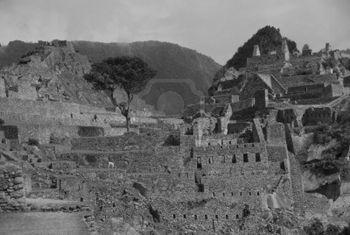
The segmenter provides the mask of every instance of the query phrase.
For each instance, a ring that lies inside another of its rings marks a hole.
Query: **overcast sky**
[[[152,40],[166,41],[178,44],[195,50],[211,57],[219,63],[223,64],[236,52],[237,48],[250,38],[257,30],[267,25],[271,25],[281,30],[282,35],[296,41],[299,49],[307,42],[314,51],[320,50],[329,41],[334,49],[343,49],[350,48],[350,0],[54,0],[0,0],[0,43],[5,44],[14,39],[34,42],[40,40],[65,39],[72,40],[86,40],[106,42],[126,42]]]

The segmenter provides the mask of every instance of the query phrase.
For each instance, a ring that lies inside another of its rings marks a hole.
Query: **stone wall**
[[[241,110],[248,109],[246,108],[254,107],[255,105],[255,98],[247,98],[249,99],[240,102],[232,103],[231,104],[232,112],[237,112]]]
[[[272,87],[276,88],[275,90],[277,91],[277,87],[273,85],[275,85],[273,79],[268,75],[253,74],[249,74],[248,76],[247,74],[247,81],[244,86],[243,86],[241,91],[240,100],[244,101],[250,98],[255,97],[255,93],[258,91],[268,90],[269,93],[273,93]],[[264,79],[260,76],[268,77],[263,80]],[[270,83],[269,85],[267,84]]]
[[[302,171],[301,171],[299,163],[294,155],[290,154],[290,169],[291,181],[293,198],[295,203],[294,208],[295,212],[299,213],[303,213],[305,210],[303,202],[304,202],[304,189],[302,175]]]
[[[7,139],[11,140],[16,139],[20,138],[19,137],[19,134],[18,127],[14,125],[2,125],[1,124],[0,129],[4,134],[4,138]]]
[[[276,54],[272,54],[274,55],[267,55],[255,56],[247,59],[247,64],[246,68],[247,72],[255,72],[259,71],[259,67],[261,66],[268,65],[273,65],[279,62],[283,62],[281,56]]]
[[[324,96],[323,92],[325,91],[325,86],[327,86],[323,83],[319,84],[316,84],[300,86],[294,86],[289,88],[287,96],[289,97],[293,100],[306,99],[323,97]]]
[[[252,129],[254,142],[264,143],[265,141],[265,137],[260,123],[259,119],[253,119],[253,127]]]
[[[340,84],[329,84],[325,89],[325,96],[330,97],[337,97],[341,96],[345,94],[344,87]]]
[[[234,103],[239,102],[239,97],[238,95],[234,95],[230,94],[230,92],[227,93],[229,94],[221,94],[223,95],[216,94],[219,92],[214,92],[213,98],[215,99],[215,102],[223,104],[228,103]]]
[[[77,151],[67,152],[56,157],[61,161],[74,161],[78,167],[76,173],[80,178],[74,180],[59,178],[59,187],[66,198],[88,202],[97,202],[98,198],[93,192],[93,182],[102,181],[110,184],[123,182],[132,186],[135,182],[145,188],[144,196],[152,199],[153,203],[152,207],[158,211],[161,218],[174,225],[186,226],[192,224],[203,229],[203,231],[212,231],[221,227],[228,223],[235,224],[242,216],[242,209],[246,203],[252,210],[264,208],[267,204],[267,195],[277,188],[284,191],[286,195],[290,198],[292,194],[287,186],[281,186],[281,182],[288,178],[290,168],[286,148],[281,134],[284,130],[279,123],[270,123],[267,133],[267,141],[272,142],[278,138],[282,138],[276,145],[266,145],[265,137],[258,119],[254,119],[252,128],[257,142],[237,144],[237,134],[202,135],[202,146],[195,146],[196,135],[186,135],[182,130],[180,137],[181,146],[164,146],[153,144],[166,136],[172,131],[166,130],[161,133],[161,128],[142,127],[139,135],[128,135],[110,138],[87,138],[73,141],[73,146]],[[111,190],[110,195],[104,195],[110,202],[114,196]],[[115,168],[108,168],[108,161],[115,163]],[[102,204],[102,206],[111,207],[111,210],[117,211],[111,204]],[[81,149],[89,149],[85,152]]]
[[[343,78],[344,87],[350,87],[350,76],[348,76],[346,77]]]
[[[279,122],[286,124],[290,124],[293,127],[298,127],[302,125],[301,120],[302,114],[298,113],[295,109],[279,109],[277,114],[276,121]]]
[[[293,75],[303,73],[319,73],[319,65],[322,59],[322,56],[316,55],[303,55],[303,56],[291,58],[288,62],[288,66],[285,66],[282,71],[282,74],[287,75]]]
[[[88,152],[69,152],[61,154],[57,158],[64,161],[72,161],[76,163],[76,165],[82,168],[99,169],[104,169],[108,170],[108,162],[113,162],[116,170],[124,170],[128,173],[163,173],[180,171],[184,166],[183,160],[180,156],[180,146],[170,146],[168,147],[163,147],[159,148],[155,151],[151,150],[131,151],[121,152],[98,152],[94,153]]]
[[[165,140],[170,136],[180,136],[180,129],[171,124],[159,123],[155,125],[146,126],[138,128],[140,134],[132,133],[128,133],[124,135],[110,135],[107,131],[109,130],[105,128],[105,135],[108,138],[76,138],[71,141],[73,146],[72,149],[96,150],[105,151],[118,151],[133,150],[148,149],[152,149],[157,146],[165,144]],[[112,128],[117,130],[118,128]],[[136,132],[137,130],[133,130]]]
[[[299,86],[292,87],[288,89],[288,93],[287,97],[288,97],[292,100],[301,100],[314,99],[327,98],[338,97],[342,95],[344,95],[344,90],[342,85],[338,84],[330,84],[328,85],[324,83],[320,84],[318,84]]]
[[[287,157],[288,156],[288,152],[286,146],[287,145],[267,145],[266,149],[267,151],[268,161],[271,162],[275,162],[280,163],[284,161]]]
[[[238,222],[242,217],[242,212],[243,208],[240,206],[236,206],[233,204],[225,203],[226,206],[222,207],[223,203],[221,200],[213,199],[204,199],[202,202],[203,206],[193,208],[186,206],[186,203],[181,204],[176,206],[170,207],[163,201],[156,201],[157,205],[157,209],[162,212],[161,216],[167,221],[172,224],[181,224],[182,227],[191,227],[195,225],[197,231],[201,234],[210,234],[214,232],[212,231],[217,231],[221,228],[226,224],[232,228],[236,227]]]
[[[93,190],[88,190],[93,186],[89,184],[89,181],[81,177],[71,177],[67,176],[69,177],[60,177],[58,180],[58,188],[60,192],[61,195],[67,200],[73,200],[91,204],[92,206],[95,202],[95,191]]]
[[[236,134],[241,133],[247,129],[251,129],[252,128],[252,124],[248,122],[236,122],[234,123],[229,123],[228,126],[228,134]]]
[[[339,97],[322,97],[320,98],[309,99],[301,100],[300,100],[296,102],[300,105],[305,105],[320,104],[324,104],[329,103],[333,101]]]
[[[72,103],[27,100],[21,99],[16,99],[0,98],[0,105],[1,111],[0,115],[5,121],[12,122],[25,122],[42,124],[43,123],[59,123],[67,125],[94,125],[92,126],[105,125],[108,123],[122,123],[126,120],[122,115],[115,112],[109,112],[104,109],[101,109],[94,107]]]
[[[238,140],[239,134],[226,134],[228,135],[222,134],[217,134],[213,135],[203,136],[202,141],[201,147],[202,146],[206,147],[207,146],[226,146],[233,145],[237,144]]]
[[[178,135],[177,131],[171,132],[163,131],[159,130],[150,130],[147,132],[141,130],[142,134],[128,134],[127,136],[123,135],[103,138],[98,137],[94,138],[76,138],[71,141],[72,145],[72,149],[94,150],[105,151],[120,151],[154,149],[158,145],[162,145],[169,135]]]
[[[316,125],[318,122],[323,123],[331,124],[332,123],[336,120],[337,116],[336,112],[331,108],[329,107],[325,107],[321,108],[310,108],[306,110],[303,116],[302,121],[303,125]]]
[[[50,124],[19,124],[17,125],[2,125],[0,128],[5,134],[5,138],[8,140],[16,140],[20,142],[28,142],[29,139],[34,139],[38,140],[40,144],[49,144],[51,140],[51,136],[57,139],[74,138],[89,136],[117,136],[122,134],[126,132],[126,128],[97,127],[90,126],[86,127],[76,126],[54,125]],[[82,130],[86,130],[86,128],[93,130],[87,132]]]
[[[246,144],[232,145],[222,146],[218,146],[198,147],[194,148],[194,158],[197,161],[196,166],[197,169],[208,169],[220,171],[225,171],[229,172],[230,170],[237,171],[241,169],[245,170],[262,169],[268,165],[268,161],[266,152],[266,148],[265,144],[257,143],[248,143]]]
[[[271,124],[271,122],[267,124],[266,129],[266,138],[268,143],[271,144],[276,145],[280,145],[285,146],[286,144],[285,131],[284,126],[282,123],[272,122]]]
[[[24,198],[24,179],[22,174],[22,170],[19,167],[9,163],[5,163],[5,165],[0,165],[0,211],[16,211],[25,210],[26,206]]]

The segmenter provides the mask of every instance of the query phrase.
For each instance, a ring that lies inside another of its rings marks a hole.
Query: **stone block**
[[[0,208],[6,207],[8,204],[7,202],[0,202]]]
[[[11,197],[16,199],[21,198],[25,195],[24,194],[23,191],[19,191],[11,193]]]
[[[24,182],[24,181],[23,177],[17,177],[14,179],[14,183],[16,184],[20,184]]]
[[[44,207],[43,208],[42,206],[41,211],[46,212],[52,211],[52,208],[47,206]]]
[[[0,199],[0,204],[5,203],[7,204],[8,203],[6,199],[5,198],[1,198],[3,199]]]
[[[23,189],[24,188],[24,184],[22,183],[20,184],[18,184],[14,186],[15,191],[16,190]]]

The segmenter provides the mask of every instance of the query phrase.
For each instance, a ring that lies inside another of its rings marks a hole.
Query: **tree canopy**
[[[87,77],[86,75],[86,80],[93,84],[96,89],[105,91],[110,92],[109,95],[111,95],[117,87],[124,89],[130,99],[132,100],[134,94],[139,93],[146,85],[150,79],[156,75],[156,71],[149,67],[148,64],[138,57],[133,57],[123,56],[121,57],[114,57],[108,58],[98,63],[93,64],[91,72]],[[113,102],[115,102],[113,98]]]
[[[129,130],[129,111],[130,104],[135,94],[139,93],[146,85],[150,79],[152,79],[156,74],[155,70],[148,66],[148,64],[141,59],[137,57],[122,56],[120,57],[114,57],[108,58],[98,63],[93,64],[92,67],[91,73],[85,76],[85,78],[88,82],[92,83],[95,89],[103,91],[107,93],[110,97],[114,105],[118,107],[127,120],[127,126]],[[127,103],[123,102],[119,103],[114,99],[113,94],[114,90],[119,87],[125,91],[127,95]]]

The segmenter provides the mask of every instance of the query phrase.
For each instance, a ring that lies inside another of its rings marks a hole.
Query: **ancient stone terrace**
[[[283,125],[271,122],[265,131],[259,120],[255,119],[250,122],[232,123],[231,130],[235,134],[214,134],[208,135],[206,128],[214,128],[205,118],[200,118],[194,123],[192,135],[186,135],[183,130],[171,128],[171,125],[162,125],[155,127],[140,128],[140,134],[129,134],[113,137],[101,137],[79,138],[71,140],[72,149],[57,148],[56,160],[32,163],[41,173],[31,175],[33,188],[27,191],[32,195],[55,198],[62,198],[88,204],[95,207],[99,218],[104,218],[114,213],[119,213],[125,210],[114,203],[116,196],[114,189],[133,188],[146,198],[153,201],[152,208],[158,211],[161,219],[167,221],[171,224],[195,224],[209,231],[229,223],[235,224],[241,218],[243,209],[247,204],[251,210],[259,210],[267,207],[267,197],[271,197],[273,190],[292,199],[293,195],[290,186],[290,165],[286,147]],[[169,142],[165,141],[171,136],[179,136],[179,142]],[[111,188],[102,194],[96,194],[101,188]],[[245,139],[240,139],[241,133],[248,133]],[[109,168],[110,161],[114,164],[114,168]],[[230,130],[228,122],[225,128]]]
[[[4,120],[6,124],[1,127],[5,134],[6,139],[17,139],[21,142],[27,142],[30,138],[38,140],[42,144],[46,144],[50,143],[52,137],[59,138],[93,136],[115,136],[120,135],[126,131],[126,128],[123,126],[126,118],[119,113],[114,111],[107,111],[106,109],[70,103],[43,101],[39,101],[16,99],[0,98],[0,118]],[[153,123],[157,121],[153,118],[140,116],[142,117],[132,117],[134,123]]]

